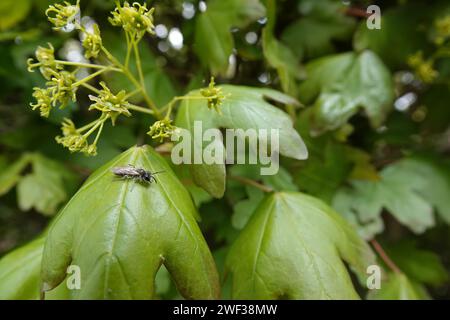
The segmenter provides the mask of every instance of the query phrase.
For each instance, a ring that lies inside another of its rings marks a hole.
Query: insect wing
[[[120,176],[139,176],[139,173],[135,168],[128,166],[124,167],[116,167],[112,169],[112,171],[115,175]]]

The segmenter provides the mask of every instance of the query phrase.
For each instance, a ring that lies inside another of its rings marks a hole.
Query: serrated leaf
[[[32,208],[45,215],[51,215],[55,213],[57,208],[67,197],[64,182],[73,180],[74,178],[68,170],[58,162],[49,159],[38,153],[25,154],[12,165],[6,168],[0,175],[0,195],[7,193],[12,188],[17,184],[17,196],[19,208],[24,211],[30,210]],[[21,174],[29,164],[32,172],[25,175]]]
[[[131,148],[95,172],[91,176],[63,209],[49,231],[44,250],[42,277],[47,289],[53,288],[62,281],[66,267],[70,264],[77,265],[81,268],[81,289],[71,293],[71,297],[77,299],[151,299],[154,295],[154,278],[162,263],[168,269],[179,291],[185,298],[198,299],[210,299],[219,297],[219,288],[217,272],[208,247],[195,221],[198,214],[188,193],[164,159],[148,146]],[[125,166],[129,164],[153,172],[162,170],[166,171],[156,177],[157,183],[144,185],[128,180],[121,180],[114,177],[111,168],[118,166]]]
[[[434,226],[433,207],[435,207],[440,215],[446,222],[450,224],[449,205],[450,184],[447,176],[431,163],[424,160],[414,159],[405,159],[388,166],[381,171],[379,181],[351,181],[352,188],[343,188],[336,195],[333,201],[334,208],[359,226],[361,234],[366,238],[370,238],[383,230],[383,223],[380,215],[385,207],[398,221],[416,233],[422,233],[427,229]]]
[[[27,211],[33,208],[46,215],[51,215],[56,213],[57,207],[68,197],[64,187],[64,177],[67,176],[67,170],[61,165],[54,161],[44,157],[39,154],[33,154],[31,159],[33,172],[24,176],[18,183],[17,188],[18,205],[21,210]]]
[[[346,40],[351,37],[355,24],[355,20],[345,15],[345,6],[339,2],[326,0],[310,0],[308,1],[302,1],[300,5],[300,10],[302,14],[302,18],[295,21],[284,29],[282,35],[282,39],[294,52],[298,57],[311,58],[331,53],[335,50],[333,40]]]
[[[270,130],[275,129],[279,130],[279,148],[282,155],[298,159],[307,159],[307,150],[301,138],[293,127],[292,122],[288,115],[268,102],[267,99],[286,104],[297,104],[296,100],[275,90],[228,85],[221,86],[223,93],[227,96],[223,103],[220,107],[222,114],[208,109],[205,100],[184,100],[180,106],[175,122],[177,126],[189,130],[194,138],[194,121],[201,121],[203,132],[209,128],[251,129],[257,130],[262,129]],[[224,164],[196,164],[191,166],[191,171],[195,182],[215,197],[220,198],[225,190],[225,179],[226,173]],[[198,91],[192,91],[189,95],[198,96]],[[221,141],[214,140],[214,143],[222,144],[221,148],[224,148]],[[199,143],[196,138],[193,143]]]
[[[227,260],[227,268],[231,271],[233,279],[232,298],[245,299],[275,299],[279,298],[302,299],[357,299],[358,297],[345,266],[343,260],[361,274],[365,274],[366,267],[373,263],[373,254],[367,245],[343,219],[323,202],[313,197],[298,192],[282,192],[269,195],[260,205],[230,250]]]
[[[196,51],[202,62],[210,68],[211,72],[215,75],[220,74],[224,74],[228,68],[229,58],[232,53],[234,45],[234,41],[231,32],[231,27],[243,27],[265,15],[265,7],[257,0],[212,0],[207,2],[207,9],[197,17],[195,28],[195,45]]]
[[[380,126],[391,109],[394,96],[394,88],[390,72],[379,58],[372,51],[364,51],[358,54],[354,53],[345,53],[321,58],[313,61],[305,67],[309,77],[300,87],[300,94],[307,103],[314,103],[313,111],[314,129],[319,132],[336,129],[343,125],[362,108],[374,128]]]
[[[40,277],[42,254],[45,238],[40,236],[39,238],[11,252],[0,259],[0,300],[24,300],[39,299]],[[51,299],[64,299],[68,298],[68,291],[67,286],[63,283],[46,298]]]

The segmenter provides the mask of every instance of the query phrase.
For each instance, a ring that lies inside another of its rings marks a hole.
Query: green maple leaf
[[[227,260],[227,268],[232,274],[232,298],[245,299],[275,299],[279,298],[302,299],[356,299],[358,296],[353,286],[343,260],[361,275],[365,273],[367,266],[373,263],[373,254],[367,245],[345,221],[327,205],[314,197],[295,192],[282,192],[269,195],[259,206],[231,248]]]
[[[370,51],[364,51],[360,53],[346,53],[323,57],[312,61],[306,67],[308,78],[300,87],[300,95],[306,103],[314,104],[313,109],[314,130],[318,132],[339,128],[362,108],[374,127],[380,126],[391,109],[394,96],[394,88],[390,72],[376,54]]]
[[[299,103],[294,99],[276,90],[227,85],[222,85],[222,92],[226,97],[221,106],[221,114],[207,108],[205,100],[184,100],[180,106],[175,122],[177,126],[187,129],[193,134],[194,130],[194,121],[201,121],[203,132],[211,128],[252,129],[256,130],[265,129],[270,133],[271,129],[279,129],[279,150],[282,155],[297,159],[307,159],[307,150],[300,136],[293,127],[292,121],[287,114],[266,100],[267,99],[281,103],[294,105]],[[195,183],[203,188],[216,198],[222,197],[224,193],[226,176],[225,164],[191,164],[191,172]],[[223,142],[215,140],[218,147],[224,149]],[[190,95],[199,96],[198,91],[191,91]],[[199,143],[196,139],[193,143]]]
[[[45,238],[40,236],[39,238],[11,252],[0,259],[0,300],[22,300],[39,299],[40,276],[42,255]],[[66,284],[64,282],[48,295],[46,299],[65,299],[69,296]]]
[[[64,279],[68,265],[78,265],[81,271],[81,289],[71,291],[71,297],[78,299],[151,299],[154,295],[154,278],[162,263],[170,273],[179,291],[185,298],[198,299],[210,299],[219,297],[218,275],[212,256],[195,220],[198,214],[188,193],[164,159],[149,147],[145,146],[131,148],[95,172],[91,176],[73,197],[62,211],[49,229],[43,255],[42,270],[43,290],[49,290],[55,287]],[[125,166],[129,164],[152,172],[164,170],[157,178],[157,183],[144,185],[128,180],[118,180],[110,170],[115,166]]]
[[[334,208],[359,227],[362,235],[366,238],[371,238],[383,230],[383,223],[380,215],[385,208],[401,223],[416,233],[421,233],[434,225],[433,206],[445,222],[450,223],[450,205],[448,196],[450,192],[450,181],[447,173],[428,161],[420,159],[405,159],[384,168],[381,172],[379,181],[352,181],[352,188],[342,188],[336,195],[333,201]]]
[[[65,185],[66,181],[70,183],[75,181],[74,177],[64,166],[57,162],[45,157],[38,153],[25,154],[14,163],[5,169],[0,175],[0,195],[5,194],[15,186],[17,186],[17,196],[19,208],[25,212],[33,208],[37,211],[45,215],[52,215],[56,213],[58,206],[67,199],[67,194]],[[23,172],[29,164],[32,170],[29,174],[22,175]]]

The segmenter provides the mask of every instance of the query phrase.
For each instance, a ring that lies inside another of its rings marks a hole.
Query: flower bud
[[[173,120],[167,119],[164,119],[157,121],[151,126],[149,131],[146,133],[150,136],[155,140],[159,139],[159,142],[163,142],[162,141],[167,138],[170,138],[174,131],[176,127],[171,124]]]
[[[139,39],[147,32],[154,35],[154,29],[153,16],[154,8],[148,9],[146,4],[142,5],[140,3],[134,2],[131,7],[128,2],[125,2],[123,7],[118,7],[112,12],[112,17],[109,18],[110,23],[114,26],[118,26],[122,27],[125,31],[131,34],[134,34],[136,39]]]

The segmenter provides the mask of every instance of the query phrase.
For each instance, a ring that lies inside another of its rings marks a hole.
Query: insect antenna
[[[165,172],[165,170],[160,170],[162,171],[159,171],[151,173],[153,175],[154,175]]]

